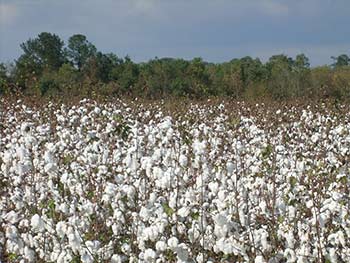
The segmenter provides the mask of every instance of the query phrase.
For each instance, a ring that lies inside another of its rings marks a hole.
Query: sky
[[[69,37],[75,34],[83,34],[102,52],[112,52],[121,57],[128,55],[136,62],[147,61],[156,57],[172,57],[189,59],[200,57],[209,62],[221,62],[246,56],[258,57],[263,61],[276,54],[283,54],[293,57],[302,52],[309,57],[312,66],[332,64],[331,56],[337,56],[341,54],[350,54],[350,0],[344,0],[58,0],[0,0],[0,62],[9,62],[19,57],[21,53],[20,44],[42,32],[50,32],[59,35],[66,43]]]

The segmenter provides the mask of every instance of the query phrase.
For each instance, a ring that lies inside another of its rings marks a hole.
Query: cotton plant
[[[335,112],[323,105],[312,107],[291,107],[275,108],[264,104],[250,105],[238,101],[234,109],[228,103],[202,105],[191,103],[187,105],[186,114],[179,109],[169,113],[159,104],[145,105],[137,101],[101,103],[85,99],[74,105],[48,103],[44,109],[27,106],[21,101],[1,104],[1,115],[4,121],[0,134],[0,259],[5,262],[250,262],[350,262],[349,150],[350,146],[350,121],[348,112]]]

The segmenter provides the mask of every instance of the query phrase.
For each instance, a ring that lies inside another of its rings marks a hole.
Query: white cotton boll
[[[180,243],[176,249],[176,252],[178,261],[182,262],[186,262],[188,258],[188,249],[186,245],[187,244],[182,243],[181,244]]]
[[[234,170],[234,168],[235,168],[233,163],[230,161],[226,163],[226,167],[228,174],[232,174]]]
[[[196,262],[200,263],[204,263],[204,257],[203,253],[199,253],[196,258]]]
[[[94,110],[95,115],[96,114],[100,114],[101,113],[101,109],[99,107],[95,107]]]
[[[47,174],[52,175],[56,175],[57,171],[58,173],[58,168],[56,164],[52,163],[49,163],[45,165],[44,170]]]
[[[67,226],[65,222],[63,221],[59,221],[56,225],[56,232],[59,238],[63,238],[67,230]]]
[[[31,249],[26,246],[24,249],[24,258],[25,258],[30,262],[34,262],[35,256],[35,252]]]
[[[265,201],[263,200],[259,202],[259,208],[261,209],[262,213],[266,214],[265,213],[267,212],[266,207],[267,209],[267,205]]]
[[[60,211],[65,214],[68,214],[69,212],[69,206],[65,203],[63,203],[58,206],[59,211]]]
[[[311,208],[313,207],[313,202],[314,201],[310,200],[306,202],[306,207],[310,209]]]
[[[165,130],[169,129],[172,125],[171,120],[169,119],[164,120],[162,123],[159,124],[159,128]]]
[[[162,177],[156,180],[156,186],[162,189],[166,189],[170,188],[171,184],[171,178],[170,174],[164,174]]]
[[[85,242],[85,244],[91,253],[96,254],[98,250],[99,249],[101,244],[100,243],[98,240],[92,240],[94,241],[89,240]]]
[[[115,236],[118,236],[120,233],[122,229],[122,227],[118,224],[113,224],[112,227],[112,231]]]
[[[218,193],[218,197],[219,201],[223,202],[226,198],[227,194],[225,190],[220,190]]]
[[[37,232],[43,232],[45,230],[45,226],[44,222],[41,217],[37,214],[35,214],[31,219],[31,225],[34,231]]]
[[[121,246],[121,251],[125,254],[127,254],[131,252],[131,248],[129,244],[125,243]]]
[[[190,228],[187,233],[189,239],[191,243],[195,242],[200,236],[200,233],[198,229],[196,228]]]
[[[202,142],[197,139],[193,142],[192,147],[193,149],[196,154],[197,155],[201,155],[205,154],[206,147],[206,143],[207,142],[203,141]]]
[[[67,235],[69,244],[73,252],[76,253],[80,250],[81,246],[81,238],[80,238],[78,233],[72,228],[74,227],[68,227],[68,229],[66,233]]]
[[[188,163],[188,160],[186,155],[182,154],[181,154],[179,158],[179,163],[182,167],[186,167]]]
[[[120,255],[114,254],[111,258],[111,263],[122,263],[123,261],[123,257]]]
[[[15,212],[16,211],[12,211],[14,210],[11,211],[6,214],[5,213],[4,220],[10,223],[11,224],[16,224],[20,219],[18,215],[20,214]]]
[[[85,117],[84,115],[81,119],[81,123],[83,124],[87,124],[89,120],[89,117],[85,115]]]
[[[263,256],[259,255],[255,257],[254,263],[266,263],[266,261]]]
[[[332,247],[333,248],[329,248],[328,252],[328,256],[329,260],[333,263],[337,263],[338,261],[338,257],[336,251],[336,249]]]
[[[152,205],[154,205],[155,201],[156,203],[157,198],[157,194],[153,192],[152,192],[149,197],[149,203]]]
[[[94,259],[92,255],[86,250],[85,250],[83,254],[81,256],[81,258],[80,256],[82,262],[85,263],[93,263],[94,261]]]
[[[211,192],[214,192],[212,193],[216,194],[219,188],[219,184],[216,182],[210,182],[208,185],[209,188]]]
[[[162,156],[162,150],[160,149],[156,149],[153,154],[152,157],[152,161],[159,161]]]
[[[288,206],[288,215],[290,219],[294,219],[296,214],[296,210],[294,206]]]
[[[296,261],[296,256],[294,250],[289,248],[286,248],[284,251],[284,255],[286,258],[288,263],[291,263]]]
[[[215,224],[221,227],[229,223],[228,222],[228,221],[226,216],[222,213],[223,214],[217,214],[214,218],[214,220]]]
[[[143,230],[143,238],[145,241],[150,240],[154,242],[158,238],[158,234],[157,227],[155,226],[150,226],[152,227],[148,227]]]
[[[183,207],[181,208],[177,211],[177,213],[178,215],[184,218],[188,216],[190,213],[190,209],[187,207]]]
[[[318,133],[316,133],[311,136],[311,140],[314,144],[315,143],[319,140],[319,136],[320,137]]]
[[[8,239],[12,240],[17,238],[18,236],[18,232],[16,227],[12,225],[6,227],[6,231],[5,235]]]
[[[145,250],[143,257],[144,255],[144,261],[147,262],[154,262],[156,257],[156,255],[155,251],[149,248],[150,249],[146,249],[146,252]]]
[[[168,239],[167,243],[169,248],[173,250],[175,250],[178,246],[178,239],[176,237],[172,237]]]
[[[119,209],[115,209],[113,214],[113,218],[117,220],[119,222],[123,224],[125,223],[125,218],[123,212]]]
[[[114,184],[108,182],[106,186],[104,191],[108,196],[112,197],[116,194],[117,188],[118,187]]]
[[[150,209],[145,208],[147,207],[142,207],[139,214],[140,216],[144,221],[148,221],[149,217],[150,219],[151,214],[149,210]]]
[[[158,240],[155,246],[157,251],[162,252],[166,250],[167,248],[167,244],[163,241],[160,240],[159,242]]]

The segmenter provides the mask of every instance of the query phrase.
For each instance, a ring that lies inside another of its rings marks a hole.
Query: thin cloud
[[[288,5],[280,2],[269,0],[265,0],[260,2],[259,2],[263,12],[267,14],[268,15],[287,15],[289,12],[290,11]]]
[[[19,10],[17,6],[14,4],[4,3],[0,3],[0,26],[8,25],[13,23],[15,21],[19,14]]]

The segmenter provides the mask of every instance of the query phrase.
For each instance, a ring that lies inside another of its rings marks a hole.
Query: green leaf
[[[164,210],[164,211],[169,217],[173,215],[174,214],[174,210],[170,207],[169,206],[167,203],[164,203],[162,206]]]

